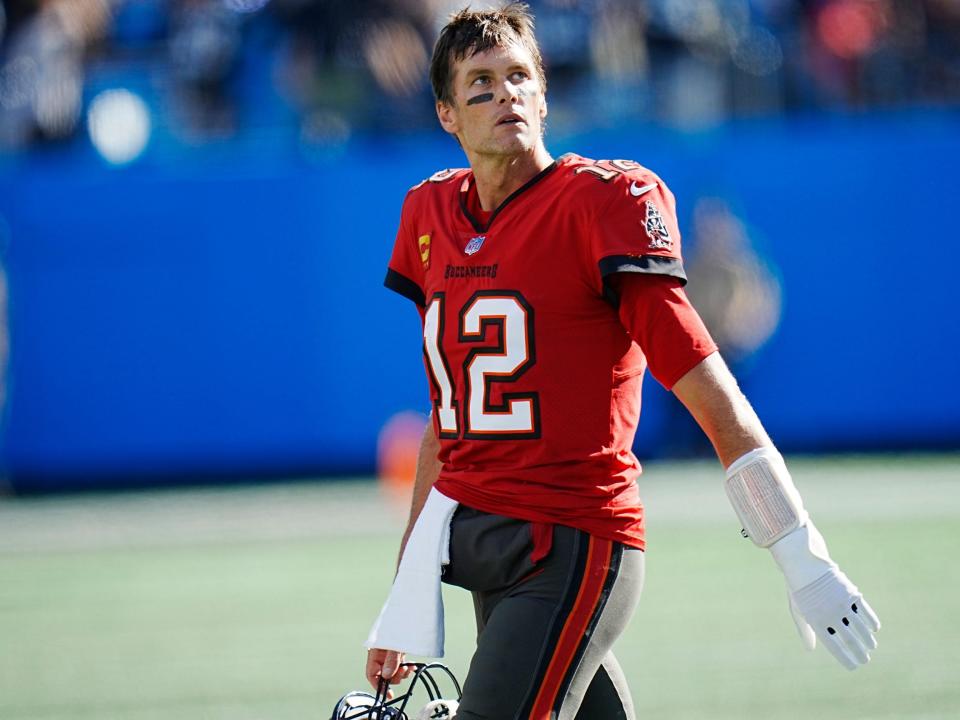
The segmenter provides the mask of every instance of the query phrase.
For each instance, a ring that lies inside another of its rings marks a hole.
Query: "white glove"
[[[880,621],[857,588],[829,557],[824,540],[810,520],[769,547],[770,551],[785,575],[791,612],[804,644],[811,650],[815,647],[817,638],[846,669],[852,670],[870,661],[869,652],[878,646],[873,634],[880,630]]]

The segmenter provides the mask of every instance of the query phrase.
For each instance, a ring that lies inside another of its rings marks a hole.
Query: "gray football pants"
[[[529,559],[533,548],[530,523],[459,507],[451,524],[450,560],[443,581],[472,591],[478,626],[477,648],[465,680],[458,720],[634,720],[633,704],[623,674],[610,648],[625,628],[639,600],[644,577],[644,552],[564,526],[554,526],[551,552],[536,564]]]

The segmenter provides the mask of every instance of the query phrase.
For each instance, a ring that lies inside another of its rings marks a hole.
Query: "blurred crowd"
[[[71,139],[91,124],[91,104],[100,92],[120,88],[126,92],[124,104],[112,97],[112,114],[149,113],[152,123],[182,140],[195,141],[280,128],[294,129],[304,142],[336,143],[362,130],[406,131],[435,126],[427,70],[433,38],[448,16],[468,0],[3,0],[0,10],[0,148]],[[548,70],[552,128],[565,132],[638,120],[697,130],[733,117],[827,108],[859,111],[864,108],[952,104],[960,102],[960,0],[531,0]]]

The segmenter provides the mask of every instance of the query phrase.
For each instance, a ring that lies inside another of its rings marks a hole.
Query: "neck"
[[[553,160],[541,142],[529,152],[511,156],[487,155],[477,155],[468,158],[475,179],[477,192],[482,209],[489,212],[496,208],[510,195],[551,164]]]

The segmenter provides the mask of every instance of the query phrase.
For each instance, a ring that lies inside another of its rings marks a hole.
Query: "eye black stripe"
[[[466,105],[472,105],[490,101],[492,101],[494,97],[494,93],[485,93],[473,97],[467,100]]]

